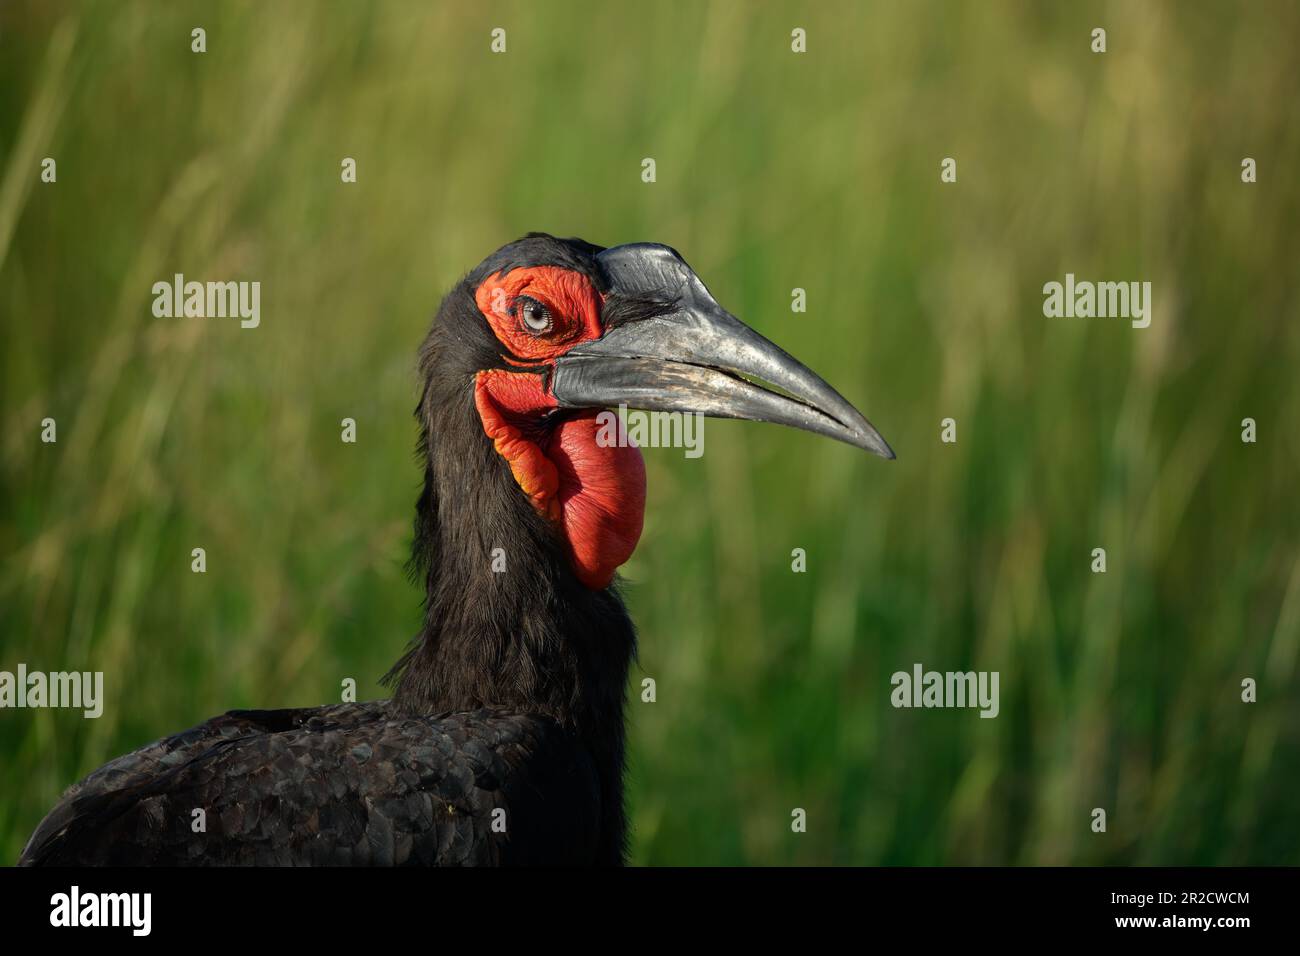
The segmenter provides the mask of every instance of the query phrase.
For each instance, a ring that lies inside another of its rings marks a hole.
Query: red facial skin
[[[475,292],[477,305],[490,324],[496,337],[512,354],[525,363],[542,364],[563,354],[579,342],[593,340],[601,336],[600,313],[602,299],[585,275],[558,267],[542,266],[515,269],[504,275],[494,275],[483,281]],[[553,329],[539,335],[525,326],[511,310],[518,296],[527,296],[541,303],[551,312]]]
[[[486,434],[509,464],[516,481],[538,511],[559,528],[576,575],[586,587],[599,590],[609,585],[617,569],[631,556],[642,532],[646,491],[644,461],[619,425],[618,443],[605,447],[596,440],[601,431],[598,409],[584,410],[550,425],[543,420],[558,404],[543,386],[543,376],[534,370],[549,365],[578,343],[599,338],[601,297],[582,274],[553,266],[519,268],[484,281],[476,292],[476,302],[519,373],[502,369],[480,371],[475,378],[475,402]],[[521,295],[537,301],[550,313],[552,324],[544,333],[527,328],[514,301]]]

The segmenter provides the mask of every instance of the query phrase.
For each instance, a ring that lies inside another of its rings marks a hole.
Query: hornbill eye
[[[536,335],[543,334],[551,330],[553,324],[552,317],[548,309],[535,299],[527,296],[519,296],[514,301],[514,309],[521,321],[521,326],[530,333]]]

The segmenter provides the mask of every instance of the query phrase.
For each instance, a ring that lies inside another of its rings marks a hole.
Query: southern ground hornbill
[[[33,834],[20,859],[21,864],[356,864],[621,863],[627,836],[623,797],[625,685],[636,633],[612,580],[639,540],[646,492],[644,466],[638,449],[610,437],[598,414],[611,406],[777,422],[828,436],[892,459],[893,453],[871,424],[821,378],[721,308],[679,254],[662,244],[632,244],[606,249],[582,241],[532,234],[493,253],[454,288],[442,304],[420,353],[423,393],[417,411],[425,476],[415,522],[413,563],[427,590],[423,628],[388,677],[396,686],[391,700],[292,710],[231,712],[114,760],[71,788]]]

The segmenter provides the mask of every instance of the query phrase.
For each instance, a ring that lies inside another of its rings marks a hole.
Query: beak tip
[[[893,449],[878,431],[863,418],[851,443],[885,460],[895,460],[897,456]]]

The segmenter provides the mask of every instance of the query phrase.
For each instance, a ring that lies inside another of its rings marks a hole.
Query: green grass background
[[[727,307],[821,373],[867,414],[900,454],[893,464],[808,434],[750,423],[708,422],[704,458],[650,449],[646,533],[624,576],[642,647],[630,697],[630,794],[636,863],[1103,864],[1300,863],[1299,509],[1296,505],[1300,137],[1295,108],[1300,9],[1290,3],[506,3],[22,3],[0,4],[0,668],[104,670],[107,704],[99,721],[58,710],[0,711],[0,860],[10,861],[63,787],[111,757],[230,708],[329,703],[349,675],[368,697],[418,624],[420,594],[402,573],[416,493],[414,352],[444,291],[496,246],[534,229],[610,244],[648,239],[676,246]],[[892,709],[889,675],[918,661],[931,668],[1001,671],[1001,715]],[[1147,331],[1113,319],[1044,319],[1041,286],[1069,272],[1090,280],[1151,280],[1156,314]],[[173,275],[262,282],[262,324],[153,318],[150,286]],[[939,443],[940,419],[958,420],[958,444]],[[190,573],[190,548],[207,548],[208,573]],[[489,31],[507,28],[508,53],[489,53]],[[358,444],[340,443],[341,418],[358,420]],[[1108,573],[1089,573],[1092,548],[1108,549]],[[39,182],[42,157],[57,158],[57,184]],[[641,677],[657,679],[657,703],[639,702]],[[1108,28],[1106,54],[1089,51],[1092,27]],[[340,183],[342,157],[357,159],[359,182]],[[1108,809],[1108,833],[1091,833],[1091,808]],[[1239,181],[1244,156],[1258,160],[1259,183]],[[1259,703],[1240,702],[1242,678],[1258,680]],[[208,53],[190,52],[192,27],[206,27]],[[1243,417],[1258,420],[1258,444],[1240,442]],[[958,159],[958,183],[939,182],[945,156]],[[808,313],[791,313],[791,288],[807,289]],[[808,53],[789,51],[794,26],[808,30]],[[38,440],[44,417],[57,419],[58,444]],[[808,573],[791,573],[792,548],[807,549]],[[793,807],[807,809],[807,833],[790,832]],[[656,158],[658,182],[641,182],[642,158]]]

